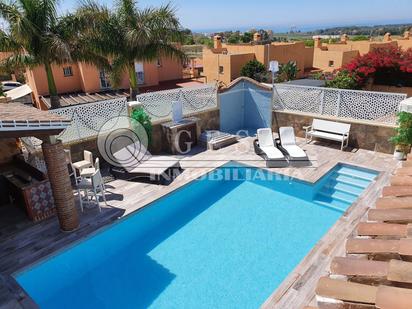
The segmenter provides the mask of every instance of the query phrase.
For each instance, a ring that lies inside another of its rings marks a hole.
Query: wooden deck
[[[16,307],[32,307],[30,300],[16,285],[11,276],[15,272],[19,271],[76,241],[83,239],[100,228],[107,225],[188,183],[192,180],[230,161],[236,161],[252,166],[265,168],[264,161],[253,153],[252,138],[245,138],[238,143],[217,151],[205,151],[182,158],[181,164],[184,170],[170,185],[166,186],[116,180],[107,184],[109,207],[104,207],[101,214],[95,209],[87,209],[81,216],[81,226],[76,232],[64,233],[59,230],[57,220],[53,218],[37,224],[30,223],[24,217],[13,214],[9,216],[4,210],[0,215],[0,308],[12,305]],[[333,256],[344,253],[344,241],[352,233],[355,226],[378,197],[381,189],[389,180],[389,176],[398,164],[390,155],[363,150],[339,151],[337,144],[315,143],[306,145],[299,139],[300,143],[307,152],[312,163],[311,167],[271,169],[271,171],[310,182],[315,182],[339,162],[375,169],[381,172],[377,179],[338,221],[296,268],[267,300],[263,305],[264,308],[300,308],[314,301],[314,290],[319,277],[325,274]]]

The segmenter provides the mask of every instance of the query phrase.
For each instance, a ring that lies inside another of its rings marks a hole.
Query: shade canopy
[[[56,135],[60,133],[70,125],[70,121],[61,116],[44,111],[18,103],[0,103],[0,137],[16,137],[33,136],[38,137]]]
[[[5,92],[6,96],[6,97],[11,98],[12,101],[19,99],[23,97],[32,93],[32,89],[26,84],[25,84],[21,86]]]

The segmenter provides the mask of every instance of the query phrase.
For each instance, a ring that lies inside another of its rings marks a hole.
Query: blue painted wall
[[[247,81],[242,81],[229,90],[219,95],[220,97],[220,130],[223,132],[235,133],[240,130],[246,130],[250,131],[250,134],[254,134],[257,128],[271,127],[272,115],[272,107],[271,100],[272,96],[271,91],[266,91],[259,88],[255,85]]]

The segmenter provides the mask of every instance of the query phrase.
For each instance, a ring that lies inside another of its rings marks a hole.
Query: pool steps
[[[344,212],[362,193],[375,178],[376,174],[365,170],[353,169],[343,166],[334,171],[329,177],[329,179],[319,190],[315,195],[313,201],[317,204],[338,210]]]

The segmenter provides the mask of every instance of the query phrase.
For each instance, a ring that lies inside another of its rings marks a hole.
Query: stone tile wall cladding
[[[314,118],[341,122],[350,123],[351,125],[349,147],[358,148],[386,153],[393,153],[394,149],[393,145],[387,140],[396,133],[394,131],[395,125],[381,124],[375,122],[355,120],[350,119],[346,120],[342,118],[338,118],[329,116],[322,116],[314,114],[295,112],[278,111],[273,114],[273,120],[272,129],[277,132],[276,118],[280,126],[294,126],[295,134],[300,137],[305,137],[305,131],[302,126],[312,125],[311,124]],[[321,141],[329,143],[331,141],[323,140]]]
[[[92,152],[94,157],[99,155],[96,138],[90,138],[92,139],[85,140],[78,143],[70,143],[64,147],[71,150],[72,160],[73,162],[78,161],[83,159],[83,151],[87,150]],[[205,111],[191,114],[186,116],[193,116],[199,118],[199,122],[201,131],[208,130],[219,130],[219,109],[215,108]],[[153,124],[152,137],[152,144],[149,148],[149,151],[153,154],[158,154],[164,151],[163,144],[164,146],[161,124],[161,122],[156,122]]]

